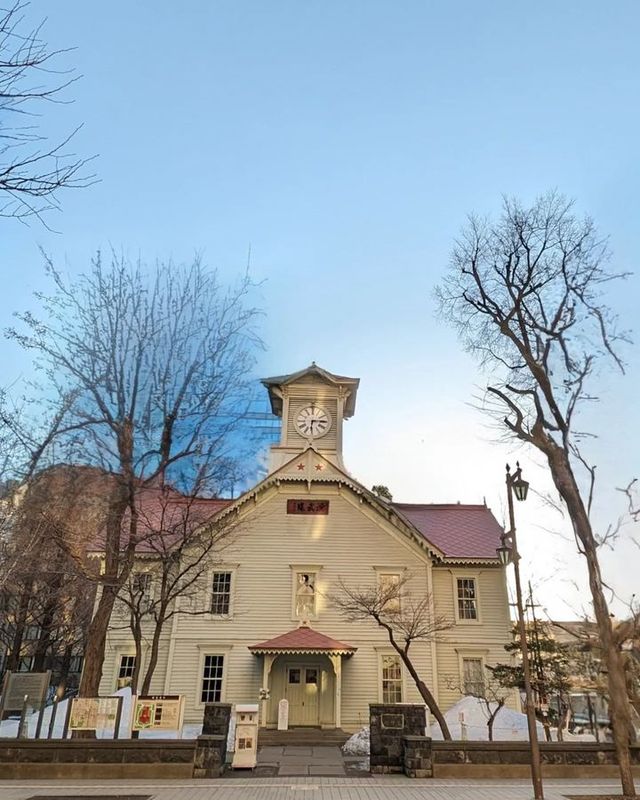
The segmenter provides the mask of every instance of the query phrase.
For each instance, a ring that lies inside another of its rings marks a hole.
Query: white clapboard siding
[[[433,571],[434,592],[440,611],[455,618],[456,586],[455,577],[475,577],[478,590],[479,621],[460,621],[445,634],[437,649],[437,666],[439,678],[439,697],[442,707],[447,709],[461,698],[462,676],[462,657],[480,657],[486,665],[509,662],[510,657],[503,647],[511,640],[511,625],[503,568],[482,566],[476,567],[452,565],[435,567]],[[508,704],[513,705],[515,699]]]
[[[368,720],[368,704],[381,700],[380,655],[391,650],[386,633],[372,622],[347,623],[330,603],[341,579],[350,586],[372,586],[377,578],[376,568],[412,574],[407,589],[419,597],[433,589],[437,614],[454,615],[452,567],[432,568],[429,553],[368,505],[349,488],[332,483],[292,484],[284,480],[243,505],[231,541],[212,568],[233,571],[232,611],[228,619],[207,615],[180,615],[167,626],[165,643],[154,681],[154,690],[186,695],[186,721],[201,721],[203,708],[200,698],[204,655],[220,653],[226,657],[222,700],[233,703],[256,702],[263,682],[263,658],[251,654],[248,647],[296,628],[300,622],[293,615],[293,585],[295,569],[316,571],[317,616],[309,622],[315,630],[357,648],[355,655],[342,661],[342,728],[354,729]],[[482,623],[474,626],[456,625],[438,645],[416,641],[410,652],[417,670],[446,708],[459,698],[444,685],[443,676],[458,668],[459,643],[487,646],[491,654],[498,653],[509,638],[508,610],[502,569],[486,567],[460,570],[479,577]],[[287,515],[285,506],[288,499],[329,499],[329,515]],[[420,702],[420,697],[409,675],[404,675],[404,702]],[[115,657],[105,661],[104,686],[114,685],[118,662]],[[324,658],[324,687],[332,690],[334,678],[329,660]],[[197,604],[201,609],[210,607],[209,575]],[[320,722],[327,722],[333,711],[333,697],[325,697]],[[274,690],[268,713],[269,722],[274,723],[279,697]],[[285,657],[280,655],[272,674],[272,688],[278,689],[277,666],[282,669]],[[110,633],[110,644],[121,648],[126,635]],[[319,659],[309,655],[309,664]]]

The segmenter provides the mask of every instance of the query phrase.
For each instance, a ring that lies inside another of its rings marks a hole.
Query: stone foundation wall
[[[60,779],[145,778],[193,778],[196,742],[176,740],[80,740],[0,740],[0,779]]]
[[[39,740],[17,739],[0,739],[0,779],[108,779],[137,778],[141,779],[216,778],[223,773],[226,757],[227,741],[231,712],[231,704],[206,704],[203,723],[203,734],[197,740],[155,739],[114,740],[82,739]]]
[[[431,738],[423,736],[407,736],[403,738],[403,762],[404,772],[408,777],[415,778],[433,778],[432,743]]]
[[[527,742],[432,742],[433,778],[526,778],[530,776],[530,754]],[[618,777],[618,770],[614,745],[593,743],[551,743],[541,742],[540,747],[543,777],[554,778]],[[640,747],[633,747],[631,751],[635,772],[640,775]]]

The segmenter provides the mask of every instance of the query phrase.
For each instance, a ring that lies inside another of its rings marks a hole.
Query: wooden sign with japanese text
[[[287,499],[287,514],[318,515],[328,515],[329,511],[329,500],[307,500]]]

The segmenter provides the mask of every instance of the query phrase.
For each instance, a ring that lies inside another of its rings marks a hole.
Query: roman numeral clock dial
[[[320,437],[327,433],[331,426],[331,416],[325,409],[319,406],[311,405],[302,409],[298,414],[295,421],[296,428],[302,435],[309,438]]]

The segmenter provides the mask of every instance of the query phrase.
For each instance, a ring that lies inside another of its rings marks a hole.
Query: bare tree
[[[78,128],[54,143],[41,133],[34,121],[39,115],[39,107],[47,103],[64,103],[66,89],[77,79],[72,70],[65,70],[57,66],[68,50],[50,50],[42,38],[43,22],[33,28],[26,20],[24,12],[27,4],[18,0],[7,8],[0,8],[0,199],[0,216],[24,219],[34,216],[42,221],[44,212],[59,208],[58,194],[62,189],[84,187],[94,182],[94,176],[87,173],[87,160],[76,156],[67,149]]]
[[[597,550],[605,537],[597,535],[591,517],[596,469],[582,450],[586,434],[577,427],[576,416],[585,403],[595,399],[594,385],[601,367],[607,360],[620,370],[624,367],[618,348],[627,338],[601,297],[608,283],[624,276],[607,269],[608,247],[590,219],[579,220],[572,212],[572,203],[552,192],[527,208],[517,201],[505,199],[502,215],[497,222],[472,217],[453,248],[450,271],[437,291],[442,315],[457,328],[464,344],[490,372],[486,409],[508,435],[537,449],[545,458],[556,488],[572,523],[578,550],[585,557],[594,611],[607,662],[610,707],[624,795],[635,796],[629,753],[630,718],[621,657],[614,643]]]
[[[417,641],[427,642],[437,640],[442,633],[453,626],[452,622],[444,616],[434,615],[431,596],[425,593],[416,598],[406,589],[411,576],[406,573],[397,581],[362,587],[350,587],[340,580],[338,592],[331,596],[331,602],[348,622],[372,621],[385,630],[392,648],[396,651],[413,680],[420,695],[440,726],[444,739],[450,740],[451,736],[445,719],[432,693],[420,676],[412,661],[409,652],[412,644]]]
[[[139,525],[149,532],[139,551],[139,559],[119,595],[119,601],[123,603],[128,613],[128,625],[134,640],[136,658],[131,690],[136,691],[139,684],[143,641],[151,642],[139,693],[147,696],[157,664],[162,634],[167,623],[176,615],[198,615],[211,613],[211,609],[197,601],[208,594],[205,582],[211,568],[221,561],[222,555],[238,527],[237,518],[216,518],[217,513],[228,504],[224,501],[185,496],[166,486],[160,490],[148,489],[139,505]]]
[[[18,316],[23,327],[8,333],[33,355],[59,396],[72,399],[64,431],[55,440],[56,451],[71,460],[99,468],[108,479],[106,514],[96,533],[96,548],[104,554],[97,607],[88,632],[80,695],[97,696],[102,673],[106,634],[116,597],[128,579],[137,551],[149,532],[140,527],[138,495],[146,486],[172,484],[191,494],[194,486],[215,494],[227,476],[240,443],[239,428],[251,400],[253,355],[259,343],[254,328],[258,312],[247,303],[253,284],[245,273],[231,289],[221,285],[215,273],[205,269],[198,258],[186,269],[167,262],[150,269],[115,256],[107,267],[98,254],[89,272],[68,284],[48,260],[47,266],[55,287],[50,295],[40,295],[41,317],[29,312]]]
[[[475,680],[468,680],[462,684],[452,676],[447,677],[446,681],[449,688],[456,690],[462,695],[474,697],[480,702],[487,720],[487,732],[489,741],[493,741],[493,734],[494,724],[497,716],[511,694],[494,676],[491,666],[485,666],[480,674],[475,676]]]
[[[52,669],[56,680],[66,682],[64,663],[80,651],[85,629],[89,622],[95,594],[95,584],[91,584],[78,571],[73,560],[59,541],[56,528],[51,523],[56,517],[81,516],[85,523],[88,519],[87,507],[91,483],[90,476],[83,472],[84,503],[79,515],[65,492],[73,482],[70,468],[54,467],[34,475],[30,480],[15,487],[11,495],[11,523],[2,542],[3,567],[1,574],[4,611],[0,633],[0,639],[7,653],[6,668],[15,671],[24,657],[32,661],[31,668],[37,671]]]

